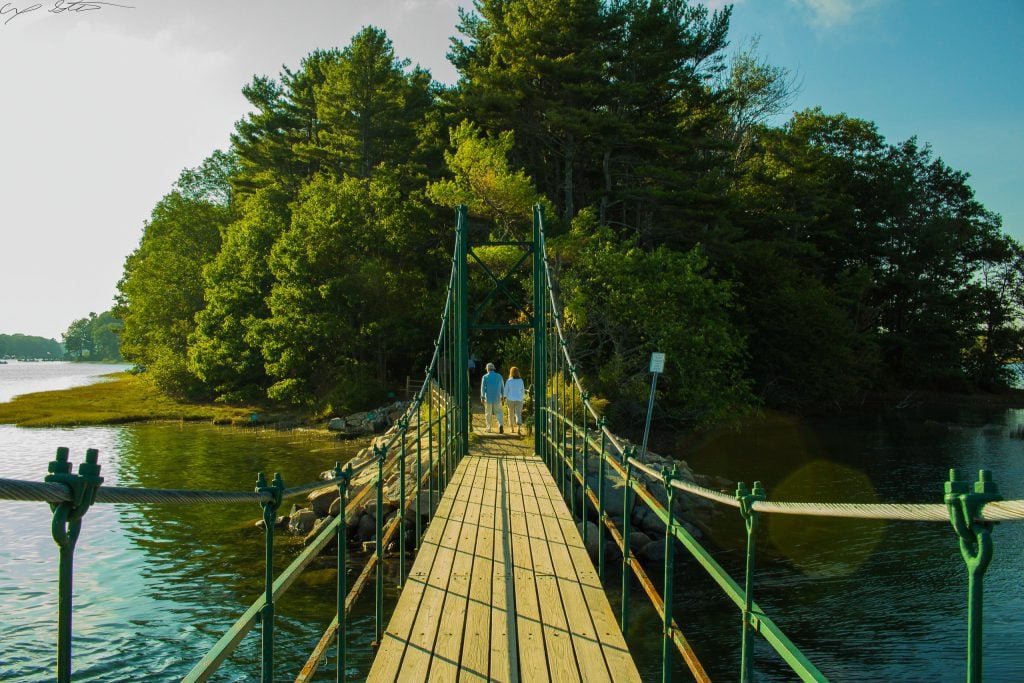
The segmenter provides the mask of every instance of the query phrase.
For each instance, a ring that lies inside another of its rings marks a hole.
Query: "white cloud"
[[[857,15],[862,13],[879,4],[879,0],[790,0],[791,3],[807,9],[811,12],[810,22],[813,27],[828,29],[848,23]]]

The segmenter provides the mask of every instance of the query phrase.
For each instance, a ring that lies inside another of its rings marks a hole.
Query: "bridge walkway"
[[[532,438],[484,433],[481,414],[476,414],[469,453],[457,467],[425,535],[371,669],[368,681],[564,681],[637,681],[641,680],[582,539],[551,475],[539,457],[532,453]]]

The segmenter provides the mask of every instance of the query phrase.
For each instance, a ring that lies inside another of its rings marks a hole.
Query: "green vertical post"
[[[433,519],[434,503],[434,491],[435,483],[433,446],[434,442],[433,397],[433,380],[428,368],[427,382],[428,410],[428,518]]]
[[[577,516],[576,501],[576,473],[577,457],[576,410],[577,406],[576,393],[576,386],[573,380],[574,369],[571,365],[569,369],[570,411],[570,421],[569,426],[570,434],[566,441],[570,451],[570,463],[569,490],[571,514],[575,517]],[[578,515],[583,519],[583,509],[581,508]],[[586,526],[584,523],[584,534]]]
[[[69,683],[71,678],[73,575],[73,563],[75,546],[81,530],[82,517],[95,500],[96,492],[103,480],[99,475],[98,454],[97,449],[88,449],[85,462],[80,464],[78,474],[72,474],[68,448],[61,447],[56,450],[56,459],[49,464],[45,482],[66,484],[73,499],[52,505],[53,517],[51,531],[52,537],[59,550],[58,581],[58,632],[57,679],[59,683]]]
[[[469,399],[470,393],[468,367],[469,352],[468,347],[469,325],[468,292],[468,265],[467,261],[469,236],[466,205],[460,205],[457,209],[457,239],[456,290],[457,300],[455,310],[456,328],[456,350],[455,357],[457,382],[456,383],[456,398],[458,406],[458,440],[457,459],[464,457],[468,450],[470,407]]]
[[[753,680],[753,642],[754,626],[752,616],[754,572],[755,564],[756,538],[759,524],[759,515],[753,508],[754,502],[766,500],[765,491],[759,481],[755,481],[753,489],[748,491],[744,482],[738,482],[735,496],[740,504],[740,511],[744,520],[747,536],[745,571],[744,604],[742,614],[741,651],[741,683],[747,683]]]
[[[960,550],[968,571],[968,631],[967,654],[967,683],[981,683],[983,671],[983,581],[985,573],[993,557],[993,542],[991,536],[992,523],[977,521],[979,509],[989,502],[1002,500],[988,470],[980,470],[972,492],[969,483],[959,480],[957,471],[951,469],[945,487],[944,501],[949,511],[952,525],[958,536]]]
[[[405,495],[406,445],[406,439],[408,428],[408,419],[404,417],[399,421],[400,441],[399,477],[399,587],[404,586],[406,554],[406,522],[405,507],[406,499]]]
[[[582,409],[582,453],[581,472],[582,476],[581,493],[581,519],[583,523],[583,540],[585,547],[588,539],[587,508],[587,495],[588,488],[587,484],[588,454],[589,448],[587,430],[587,403],[589,400],[589,392],[584,391],[581,395]]]
[[[376,579],[375,590],[375,638],[373,646],[377,647],[382,643],[383,628],[383,596],[384,592],[383,577],[383,489],[384,478],[383,469],[387,451],[386,447],[374,447],[377,462],[375,528]]]
[[[261,500],[265,530],[265,602],[259,616],[262,626],[262,656],[261,679],[262,683],[273,683],[274,673],[274,636],[275,608],[273,594],[273,564],[274,534],[276,526],[276,514],[281,502],[284,489],[284,484],[279,473],[275,473],[272,484],[268,484],[264,473],[260,472],[257,479],[256,491],[261,494],[269,494],[269,500]]]
[[[547,369],[546,304],[547,284],[543,258],[544,246],[544,207],[538,203],[534,208],[533,221],[533,285],[534,289],[533,316],[534,349],[533,358],[533,412],[535,452],[539,455],[545,454],[544,436],[546,427],[544,409],[547,399]]]
[[[421,431],[422,405],[422,392],[421,390],[420,399],[416,404],[416,455],[417,459],[416,464],[416,498],[415,509],[416,519],[415,523],[416,541],[416,549],[418,550],[421,537],[422,513],[421,507],[422,479],[422,454],[421,442],[422,438]]]
[[[601,449],[598,467],[598,562],[599,576],[603,585],[605,578],[605,510],[604,506],[605,482],[605,463],[607,448],[607,436],[605,432],[606,420],[602,415],[597,422],[598,428],[601,432]]]
[[[630,552],[630,522],[631,512],[630,508],[632,481],[632,466],[629,460],[635,451],[634,447],[630,446],[623,453],[623,464],[625,468],[625,482],[623,494],[623,548],[622,571],[622,585],[620,627],[623,633],[627,631],[628,613],[630,578],[629,556]]]
[[[345,602],[347,594],[347,488],[351,478],[351,464],[344,471],[337,461],[333,472],[334,478],[338,479],[339,501],[339,514],[341,518],[336,531],[337,557],[337,570],[336,603],[338,628],[337,633],[337,666],[336,679],[337,683],[344,683],[346,676],[346,650],[347,634],[345,608]]]
[[[674,587],[674,536],[675,518],[673,505],[675,488],[671,484],[672,480],[678,478],[678,465],[673,465],[672,469],[664,468],[662,472],[666,495],[668,520],[666,525],[665,540],[665,556],[663,581],[664,589],[663,633],[662,646],[662,683],[670,683],[672,676],[672,669],[671,665],[673,648],[672,627],[672,606]]]

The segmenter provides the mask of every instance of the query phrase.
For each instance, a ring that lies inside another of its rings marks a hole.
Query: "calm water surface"
[[[882,523],[764,517],[754,595],[762,607],[823,672],[834,681],[957,681],[965,679],[966,573],[952,528],[946,523]],[[261,511],[254,505],[155,506],[97,505],[86,516],[76,554],[74,635],[75,681],[176,680],[186,673],[262,590],[262,536],[251,528]],[[713,439],[685,456],[697,470],[743,480],[761,479],[773,499],[869,502],[939,502],[949,466],[972,473],[989,467],[1005,498],[1024,499],[1024,440],[1010,438],[1010,430],[1024,423],[1024,411],[931,410],[848,416],[813,423],[784,420]],[[99,448],[107,485],[251,490],[257,471],[280,471],[289,486],[308,481],[338,460],[347,460],[360,445],[304,440],[297,436],[194,425],[159,424],[76,429],[21,429],[0,424],[0,477],[41,480],[57,446],[68,445],[77,464],[88,446]],[[50,681],[54,679],[57,549],[49,535],[50,513],[45,504],[0,502],[0,681]],[[986,578],[985,671],[987,681],[1024,681],[1024,523],[1007,523],[995,528],[995,558]],[[714,680],[738,680],[739,614],[697,564],[682,562],[676,580],[675,615]],[[329,564],[307,571],[279,607],[278,669],[284,681],[300,667],[332,615],[335,572]],[[0,399],[27,392],[88,382],[111,367],[68,364],[65,380],[52,370],[63,364],[33,363],[47,379],[17,365],[0,366]],[[658,626],[643,594],[630,594],[633,616],[627,637],[646,680],[661,680]],[[731,507],[714,524],[718,560],[738,578],[742,561],[742,522]],[[357,679],[369,671],[372,630],[372,590],[350,628],[351,675]],[[215,680],[255,680],[258,669],[259,634],[254,630]],[[756,654],[759,681],[795,680],[771,649],[759,642]],[[297,548],[281,546],[277,567],[283,568]],[[690,680],[681,665],[675,680]],[[391,577],[387,604],[396,598]],[[621,596],[609,594],[617,611]],[[334,677],[328,665],[322,679]]]
[[[75,554],[73,640],[75,681],[177,680],[187,673],[262,590],[263,536],[251,526],[262,514],[257,505],[96,505],[86,514]],[[183,424],[141,425],[56,429],[25,429],[0,424],[0,477],[41,481],[58,446],[69,446],[76,468],[88,447],[99,448],[105,485],[252,491],[257,471],[281,472],[287,487],[312,481],[337,460],[346,461],[364,444],[304,439],[294,434]],[[0,501],[0,676],[0,681],[53,681],[56,637],[56,546],[50,536],[50,511],[46,504]],[[279,606],[278,670],[296,673],[332,617],[335,574],[332,564],[307,570]],[[39,390],[81,385],[117,369],[107,365],[46,363],[0,364],[0,395],[7,397]],[[238,653],[214,680],[240,681],[258,679],[259,629],[248,635]],[[353,628],[353,673],[370,662],[368,642],[372,639],[372,612],[361,611]],[[279,542],[278,571],[299,551],[293,544]],[[68,370],[61,385],[59,366]]]
[[[879,522],[763,515],[754,598],[815,665],[834,681],[965,681],[967,573],[950,523]],[[740,433],[719,436],[686,455],[696,471],[715,473],[737,481],[762,480],[771,499],[801,501],[940,503],[950,466],[975,479],[979,468],[990,469],[1005,499],[1024,499],[1024,440],[1009,435],[1024,422],[1024,411],[943,409],[928,408],[845,416],[812,422],[782,420]],[[1004,523],[994,528],[994,559],[985,578],[985,677],[986,681],[1024,682],[1024,522]],[[695,562],[689,560],[676,576],[675,615],[714,680],[739,680],[739,612]],[[714,526],[715,538],[724,548],[715,555],[741,584],[745,533],[738,511],[727,508]],[[647,609],[633,621],[630,643],[648,680],[657,680],[661,653],[649,644],[657,626]],[[756,657],[759,680],[784,681],[796,679],[774,651],[759,638]],[[642,605],[647,599],[637,592],[631,604]],[[691,680],[680,668],[678,680]]]

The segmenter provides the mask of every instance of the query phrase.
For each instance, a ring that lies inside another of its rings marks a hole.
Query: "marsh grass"
[[[108,380],[94,384],[65,390],[28,394],[16,397],[8,403],[0,403],[0,423],[14,424],[25,427],[41,427],[119,424],[135,422],[164,420],[209,421],[224,424],[248,424],[251,414],[263,412],[251,406],[226,406],[181,402],[163,395],[143,376],[126,373],[115,373],[107,376]]]

